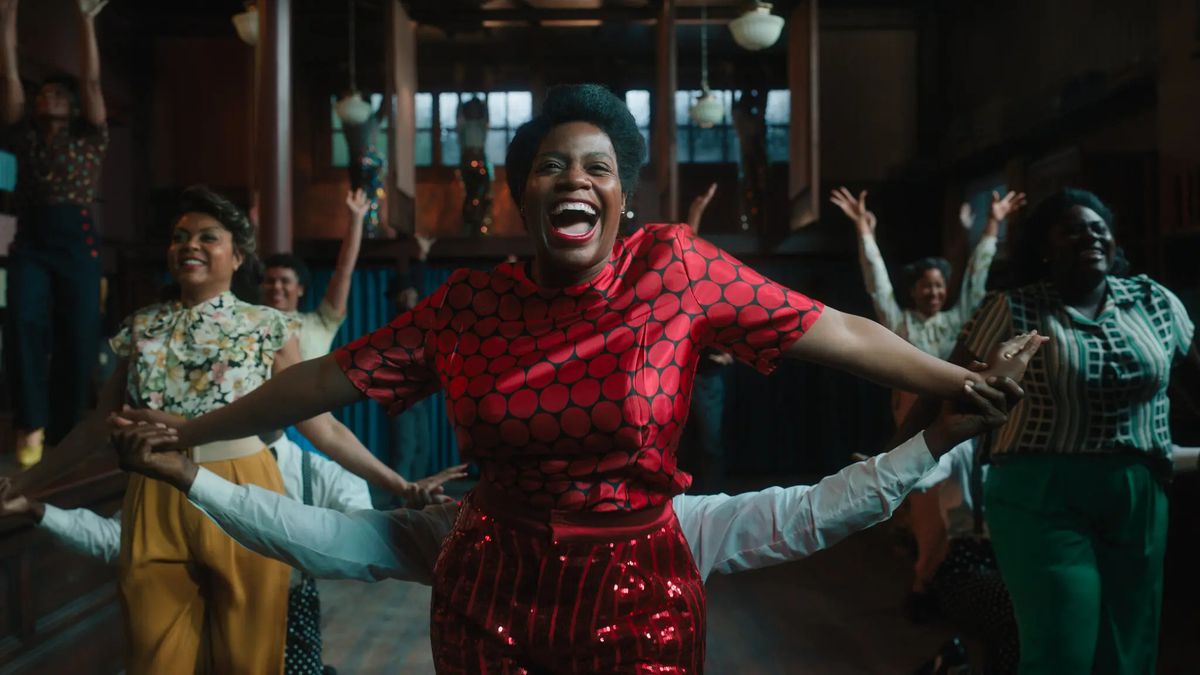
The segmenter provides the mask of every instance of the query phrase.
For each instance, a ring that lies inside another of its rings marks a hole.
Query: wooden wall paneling
[[[787,24],[788,56],[787,68],[791,101],[789,142],[790,170],[788,194],[791,202],[790,230],[797,230],[817,220],[820,214],[821,191],[819,169],[820,147],[819,141],[818,12],[817,0],[800,0],[792,11]]]

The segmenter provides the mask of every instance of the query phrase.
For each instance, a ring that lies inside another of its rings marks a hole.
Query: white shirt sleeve
[[[373,508],[367,483],[364,479],[349,472],[335,462],[314,455],[310,457],[312,472],[313,494],[313,504],[347,513]],[[298,501],[302,501],[302,493],[292,496]]]
[[[913,487],[936,464],[921,433],[890,452],[851,465],[811,486],[779,487],[739,495],[677,496],[673,505],[702,577],[706,579],[711,572],[730,573],[760,568],[801,558],[834,544],[851,534],[888,518]]]
[[[107,563],[114,563],[118,558],[120,550],[121,529],[120,512],[106,518],[88,509],[63,510],[45,503],[45,512],[39,527],[49,532],[69,549],[78,553],[99,559]]]
[[[860,264],[866,289],[872,300],[878,321],[893,332],[899,332],[903,319],[903,311],[897,302],[884,260],[873,235],[862,235],[858,236]]]
[[[986,296],[987,290],[986,286],[991,266],[997,251],[997,236],[983,236],[971,255],[963,275],[962,286],[959,297],[954,307],[948,310],[955,333],[969,320]]]
[[[251,551],[282,561],[317,578],[375,581],[387,578],[431,584],[434,565],[442,540],[448,535],[458,511],[458,505],[451,503],[432,506],[424,510],[400,509],[393,512],[366,510],[344,513],[331,509],[306,505],[254,485],[235,485],[201,467],[187,497],[231,537]]]

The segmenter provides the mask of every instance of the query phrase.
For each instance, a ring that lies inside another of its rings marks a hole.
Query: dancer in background
[[[26,468],[40,461],[44,445],[56,446],[82,417],[90,404],[92,376],[97,363],[100,334],[100,289],[101,267],[94,206],[100,186],[100,169],[108,144],[105,104],[100,85],[100,63],[94,20],[108,0],[77,0],[77,21],[80,34],[80,77],[54,76],[40,84],[31,115],[27,116],[24,90],[17,64],[17,0],[0,0],[0,122],[4,127],[5,146],[18,158],[17,203],[17,235],[8,253],[8,306],[4,345],[15,416],[17,461]]]
[[[956,358],[960,363],[987,352],[1011,330],[1037,330],[1051,339],[1030,365],[1026,380],[1027,399],[995,434],[990,453],[992,465],[984,487],[985,513],[1000,570],[1012,598],[1020,636],[1020,673],[1153,673],[1157,654],[1167,522],[1166,481],[1170,475],[1172,446],[1167,389],[1172,379],[1192,401],[1200,395],[1200,358],[1192,320],[1175,294],[1145,276],[1120,276],[1111,210],[1093,193],[1067,188],[1045,199],[1025,222],[1014,262],[1021,287],[992,295],[964,330]],[[934,401],[921,401],[900,432],[919,427],[933,415]]]
[[[963,274],[958,300],[952,308],[945,309],[951,272],[949,261],[939,257],[924,258],[903,267],[904,293],[911,307],[904,309],[900,306],[881,253],[875,240],[876,216],[866,206],[867,191],[861,191],[857,199],[843,186],[833,191],[831,199],[855,225],[858,238],[860,263],[865,284],[874,306],[879,322],[924,352],[942,359],[949,358],[960,330],[986,295],[986,280],[996,252],[999,224],[1025,204],[1025,193],[1009,192],[1003,197],[994,192],[986,226]],[[893,398],[893,416],[898,425],[915,398],[910,394],[897,391]]]
[[[193,187],[184,192],[167,253],[168,268],[179,287],[179,299],[146,307],[128,317],[112,343],[120,364],[103,390],[96,411],[84,419],[44,461],[15,478],[13,493],[26,494],[106,445],[108,415],[126,403],[156,410],[175,420],[201,415],[239,399],[300,359],[293,323],[280,311],[238,300],[229,290],[236,270],[254,262],[256,229],[234,205],[208,189]],[[119,585],[128,643],[127,669],[132,674],[190,672],[202,663],[221,673],[272,674],[282,669],[289,570],[284,566],[251,553],[234,543],[176,492],[160,482],[133,477],[123,503]],[[330,414],[292,421],[325,452],[352,471],[389,487],[425,494],[441,490],[436,478],[410,484],[380,463]],[[237,484],[255,484],[281,494],[284,487],[275,460],[257,435],[249,434],[190,449],[193,459]]]

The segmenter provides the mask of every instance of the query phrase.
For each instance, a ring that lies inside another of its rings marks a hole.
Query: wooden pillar
[[[662,0],[657,26],[656,63],[656,79],[652,110],[653,114],[652,149],[656,187],[659,193],[659,209],[658,218],[663,222],[678,222],[679,188],[676,149],[675,94],[677,86],[676,31],[676,0]]]
[[[787,61],[789,88],[791,95],[789,148],[789,195],[791,203],[790,229],[797,230],[817,220],[820,212],[819,138],[818,21],[817,0],[799,0],[787,21]]]
[[[395,105],[389,107],[390,152],[389,164],[388,221],[393,230],[411,235],[416,232],[415,194],[416,190],[415,143],[416,135],[415,101],[418,85],[416,62],[416,26],[399,0],[391,0],[388,5],[389,19],[389,38],[387,42],[390,47],[387,58],[389,100],[395,95]]]
[[[292,250],[293,198],[292,174],[293,164],[292,140],[291,61],[291,21],[290,0],[261,0],[258,4],[259,25],[259,44],[257,50],[257,79],[258,84],[256,114],[258,129],[258,170],[260,249],[264,255]]]

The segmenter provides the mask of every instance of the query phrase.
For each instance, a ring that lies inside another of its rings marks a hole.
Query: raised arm
[[[862,191],[856,199],[844,186],[833,191],[831,201],[840,208],[855,225],[857,237],[860,264],[866,290],[872,299],[877,318],[880,322],[893,331],[898,330],[902,322],[903,312],[898,303],[888,273],[887,268],[875,239],[876,217],[866,206],[867,191]]]
[[[0,124],[7,126],[17,123],[24,115],[25,100],[24,91],[20,78],[17,59],[17,32],[18,0],[0,0],[0,58],[3,62],[0,66],[5,80],[0,88],[4,99],[0,101]]]
[[[717,183],[713,182],[705,192],[695,197],[689,207],[688,213],[687,222],[695,233],[699,233],[703,215],[715,193],[717,188]]]
[[[361,248],[363,224],[363,220],[370,204],[361,188],[347,195],[346,204],[350,212],[350,226],[340,248],[334,271],[324,297],[324,301],[338,317],[344,316],[347,310],[347,302],[352,283],[352,279]]]
[[[81,27],[81,44],[80,91],[83,117],[94,127],[104,127],[107,121],[106,108],[101,88],[100,77],[100,61],[94,24],[95,18],[109,0],[77,0]]]
[[[1003,198],[996,192],[992,192],[992,201],[986,225],[981,238],[969,259],[962,275],[962,285],[956,305],[948,311],[953,313],[953,323],[960,326],[966,322],[982,302],[987,292],[987,281],[992,263],[996,255],[999,226],[1008,216],[1022,208],[1027,201],[1024,193],[1009,191]]]

